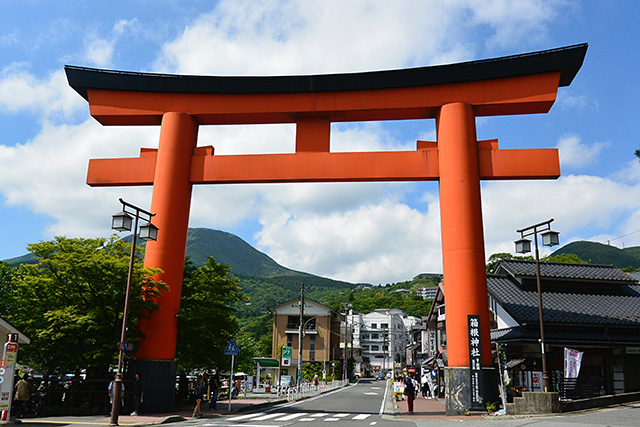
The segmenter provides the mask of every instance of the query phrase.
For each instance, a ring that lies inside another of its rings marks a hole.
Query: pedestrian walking
[[[220,380],[220,376],[221,370],[217,369],[212,377],[210,381],[211,396],[209,404],[209,410],[216,410],[216,406],[219,393],[221,387]]]
[[[140,372],[136,372],[134,381],[132,385],[131,391],[133,399],[134,407],[134,411],[129,415],[136,416],[140,413],[140,407],[143,400],[143,393],[144,395],[143,385]]]
[[[413,413],[413,406],[416,390],[414,385],[414,381],[411,377],[407,376],[404,381],[405,386],[404,393],[407,399],[408,411],[409,413]]]
[[[114,379],[109,383],[108,388],[109,400],[110,404],[109,409],[109,414],[111,414],[111,411],[113,407],[113,399],[115,394],[115,390],[116,384],[115,380],[117,377],[117,373],[115,376],[114,374]],[[121,399],[120,406],[118,409],[118,413],[119,415],[120,411],[124,405],[124,395],[125,389],[124,384],[125,383],[121,382],[121,386],[120,393]]]
[[[196,403],[193,414],[193,417],[196,418],[202,417],[201,408],[201,402],[203,398],[204,394],[206,390],[206,384],[202,375],[198,375],[194,390],[194,394]]]
[[[25,374],[16,384],[14,388],[16,389],[14,400],[15,400],[16,414],[17,417],[23,417],[30,408],[26,407],[30,404],[31,399],[32,385],[29,379],[28,375]]]
[[[421,378],[421,389],[423,398],[428,398],[429,387],[428,384],[428,376],[429,378],[428,370],[425,370]]]

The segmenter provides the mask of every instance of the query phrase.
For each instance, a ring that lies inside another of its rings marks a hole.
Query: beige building
[[[323,363],[327,370],[330,361],[341,359],[341,350],[340,346],[341,336],[340,326],[344,316],[334,311],[330,307],[305,297],[303,314],[304,336],[302,342],[302,355],[303,363],[310,362]],[[297,372],[299,349],[300,299],[294,299],[268,309],[274,316],[274,323],[272,343],[272,358],[279,358],[278,348],[281,344],[292,348],[292,355],[291,366],[283,368],[282,375],[290,375],[297,379]]]

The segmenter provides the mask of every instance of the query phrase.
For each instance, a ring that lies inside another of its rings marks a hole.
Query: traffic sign
[[[225,349],[224,352],[225,355],[232,355],[234,356],[239,354],[239,350],[236,344],[233,339],[231,339]]]
[[[130,343],[123,342],[119,342],[117,346],[118,350],[127,351],[132,351],[134,347],[134,345]]]

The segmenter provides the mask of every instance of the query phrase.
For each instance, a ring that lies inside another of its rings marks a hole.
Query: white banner
[[[564,350],[565,357],[564,360],[564,378],[578,378],[579,373],[580,369],[583,352],[576,350],[570,349],[565,347]]]

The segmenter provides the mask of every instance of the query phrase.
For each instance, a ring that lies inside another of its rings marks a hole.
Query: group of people
[[[131,387],[131,394],[134,407],[134,411],[129,415],[136,416],[140,413],[140,407],[143,400],[144,393],[141,373],[137,372],[133,383]],[[109,411],[113,406],[113,401],[115,394],[117,373],[108,385],[109,403]],[[120,396],[121,400],[120,404],[120,408],[124,407],[124,399],[125,389],[124,382],[121,382],[120,391]]]
[[[216,410],[217,401],[221,387],[221,381],[220,376],[221,370],[217,369],[214,374],[209,380],[207,376],[202,374],[198,375],[194,389],[194,395],[196,404],[194,408],[193,415],[194,418],[202,417],[201,407],[201,403],[208,389],[210,390],[209,410]]]
[[[409,413],[413,413],[413,406],[414,400],[420,389],[424,398],[436,398],[437,388],[437,373],[434,371],[425,371],[421,378],[421,382],[419,385],[414,375],[407,375],[404,379],[404,395],[406,398]]]

